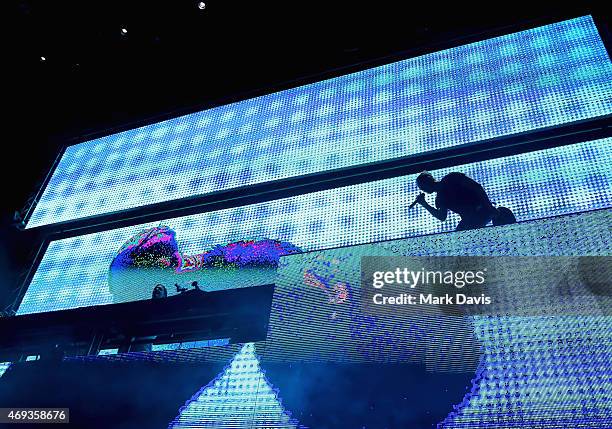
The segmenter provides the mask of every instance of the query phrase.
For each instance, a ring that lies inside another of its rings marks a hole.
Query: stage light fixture
[[[206,3],[204,2],[199,2],[198,5],[198,7],[200,10],[204,10],[206,7]]]
[[[41,55],[40,60],[41,62],[45,62],[46,61],[46,57],[42,56]]]
[[[127,35],[127,29],[125,28],[121,28],[121,35],[123,36]]]

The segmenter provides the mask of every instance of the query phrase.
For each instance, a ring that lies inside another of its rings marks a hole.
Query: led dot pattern
[[[244,345],[221,374],[198,392],[180,409],[179,414],[169,426],[169,428],[186,428],[209,427],[219,428],[288,429],[298,428],[297,422],[283,408],[278,393],[266,379],[260,367],[254,344],[249,343]]]
[[[145,354],[134,353],[112,358],[132,359],[173,360],[207,361],[225,361],[230,363],[215,379],[207,383],[187,401],[169,427],[203,428],[208,427],[259,428],[263,423],[270,428],[302,427],[290,417],[303,410],[285,408],[282,402],[283,391],[274,388],[265,377],[267,365],[280,361],[366,361],[415,363],[425,361],[432,374],[441,371],[471,371],[474,375],[471,388],[449,408],[448,416],[437,424],[439,428],[516,428],[523,427],[547,429],[574,428],[605,429],[612,425],[612,403],[610,399],[610,365],[612,353],[612,319],[595,309],[580,316],[563,314],[555,301],[537,317],[478,316],[472,318],[469,327],[481,347],[474,369],[461,366],[465,337],[455,337],[456,331],[451,331],[451,354],[441,360],[439,351],[418,354],[412,359],[402,358],[397,347],[391,347],[407,332],[389,329],[388,320],[360,319],[361,313],[333,307],[316,288],[304,284],[303,269],[314,268],[324,277],[334,272],[338,280],[358,286],[360,282],[360,259],[361,255],[414,256],[430,255],[447,256],[567,256],[612,255],[609,238],[612,210],[600,210],[493,228],[434,235],[286,256],[279,268],[270,321],[270,333],[265,341],[247,344],[238,349],[233,345],[195,350],[171,351]],[[316,396],[319,383],[310,383],[299,388],[311,389],[304,394]],[[519,307],[529,295],[519,293],[516,300]],[[385,389],[375,392],[380,401],[386,401]],[[342,334],[352,326],[358,330],[349,336]],[[414,412],[407,401],[405,413]],[[419,394],[419,386],[412,386],[414,394]],[[335,318],[329,318],[333,310],[339,313]]]
[[[175,230],[179,249],[186,254],[196,254],[217,245],[240,240],[269,238],[289,242],[305,250],[312,250],[394,239],[453,230],[459,219],[454,214],[442,224],[419,207],[408,209],[416,194],[415,174],[318,192],[246,206],[159,221]],[[612,138],[592,141],[433,171],[438,180],[450,171],[461,171],[481,183],[493,201],[513,210],[519,221],[523,221],[610,207],[612,199],[610,183],[612,175]],[[113,303],[107,282],[109,265],[123,243],[140,231],[160,224],[155,222],[54,241],[50,243],[19,307],[18,314],[23,314]]]
[[[67,148],[27,223],[27,228],[74,220],[212,192],[447,148],[459,145],[605,115],[612,113],[612,65],[591,16],[578,18],[453,48],[272,94],[222,106],[82,143]]]
[[[612,368],[612,318],[606,310],[611,297],[599,297],[600,303],[583,299],[579,316],[567,311],[566,301],[552,298],[538,316],[511,316],[504,314],[471,317],[469,322],[456,318],[434,317],[422,309],[418,314],[396,310],[387,318],[355,309],[360,306],[361,256],[564,256],[612,255],[610,241],[611,209],[493,228],[427,236],[287,256],[279,270],[262,367],[266,369],[266,363],[281,361],[401,362],[412,363],[425,362],[429,372],[466,371],[474,364],[473,385],[463,399],[457,402],[438,428],[609,428],[612,424],[612,410],[610,373]],[[314,269],[320,277],[350,285],[354,303],[352,309],[327,302],[320,290],[304,283],[304,269]],[[537,290],[537,280],[532,290],[512,290],[517,310],[522,309]],[[410,323],[401,323],[412,316],[412,324],[422,325],[423,336],[414,342]],[[467,327],[477,343],[470,343],[465,333]],[[478,356],[471,356],[466,350],[472,348]]]
[[[11,362],[0,362],[0,378],[1,378],[3,374],[4,374],[11,364]]]

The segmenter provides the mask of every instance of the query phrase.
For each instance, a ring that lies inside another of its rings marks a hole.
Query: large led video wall
[[[418,192],[415,183],[415,174],[388,179],[317,192],[246,206],[187,216],[53,241],[49,245],[30,283],[17,314],[23,314],[151,298],[152,287],[158,283],[165,284],[173,294],[173,283],[186,284],[196,279],[207,290],[264,284],[274,277],[274,269],[253,269],[246,271],[218,269],[187,269],[175,259],[163,257],[159,254],[140,255],[154,265],[139,268],[135,264],[115,270],[118,255],[145,238],[151,243],[167,243],[182,261],[194,261],[217,246],[230,246],[237,241],[252,240],[259,246],[268,246],[271,240],[280,240],[285,248],[294,251],[306,251],[380,241],[454,230],[459,219],[454,215],[440,223],[420,207],[408,208]],[[483,185],[492,200],[513,210],[519,221],[535,219],[610,207],[612,199],[610,183],[612,170],[611,160],[612,138],[607,138],[432,171],[438,180],[451,171],[462,171]]]
[[[609,314],[610,294],[598,296],[576,284],[539,306],[536,314],[520,315],[539,293],[549,291],[546,278],[534,277],[532,286],[507,283],[507,294],[512,297],[500,314],[474,315],[450,315],[436,309],[396,307],[385,313],[372,311],[363,301],[361,258],[365,256],[514,256],[537,257],[578,256],[611,256],[610,229],[612,210],[602,210],[491,228],[410,238],[285,256],[278,269],[267,340],[180,352],[147,353],[146,359],[169,362],[189,358],[205,366],[222,361],[227,365],[214,376],[189,373],[189,380],[198,377],[202,387],[187,398],[168,427],[177,428],[319,428],[483,428],[609,428],[612,423],[612,404],[609,400],[609,377],[612,348],[612,318]],[[136,353],[96,358],[109,360],[144,359]],[[558,276],[553,266],[543,268]]]
[[[219,107],[71,146],[66,149],[27,224],[28,228],[88,217],[211,192],[430,151],[605,115],[612,113],[612,65],[591,17],[587,16],[433,53],[284,91]]]
[[[528,256],[535,265],[539,257],[566,255],[612,255],[609,237],[612,212],[608,210],[455,234],[435,235],[287,256],[279,268],[270,321],[271,327],[265,344],[256,343],[262,369],[289,412],[303,411],[300,423],[310,427],[343,427],[343,422],[351,422],[350,427],[427,427],[427,410],[432,416],[445,408],[445,416],[434,422],[445,428],[479,427],[578,427],[603,428],[612,423],[612,407],[608,394],[612,342],[611,291],[600,290],[600,295],[577,283],[560,293],[551,293],[560,270],[560,265],[529,272],[531,278],[503,285],[509,301],[488,315],[466,316],[450,315],[439,309],[393,305],[386,311],[375,311],[364,299],[362,256]],[[342,408],[325,402],[330,397],[351,398]],[[203,402],[190,402],[187,409],[204,411]],[[539,303],[535,312],[524,312],[535,300]],[[470,383],[459,375],[470,373]],[[189,414],[183,410],[184,421],[189,422]],[[322,365],[321,362],[335,362],[339,365]],[[550,278],[540,276],[550,269]]]

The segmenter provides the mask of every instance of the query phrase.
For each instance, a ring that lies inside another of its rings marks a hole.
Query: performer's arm
[[[437,209],[428,204],[425,198],[425,194],[421,193],[417,198],[417,203],[424,207],[429,213],[441,221],[445,221],[448,215],[448,211],[445,206],[441,206]]]

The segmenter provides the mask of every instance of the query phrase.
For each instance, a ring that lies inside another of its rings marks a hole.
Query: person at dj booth
[[[418,204],[425,208],[431,215],[441,221],[446,220],[449,210],[460,215],[461,219],[455,230],[459,231],[484,227],[492,220],[494,226],[515,223],[516,219],[511,211],[504,207],[495,207],[483,187],[477,182],[460,172],[451,172],[438,181],[428,172],[422,172],[416,179],[417,186],[423,192],[419,194],[411,206]],[[424,193],[436,193],[435,208],[426,201]]]
[[[145,337],[132,337],[129,344],[125,344],[119,348],[119,353],[129,352],[144,351],[152,351],[152,343],[158,336],[149,336]],[[168,294],[167,289],[163,284],[156,284],[152,291],[151,299],[154,300],[160,299],[167,298]],[[142,342],[144,341],[151,341],[149,342]]]
[[[169,295],[165,286],[161,284],[157,284],[154,288],[152,292],[152,298],[150,299],[160,299],[165,298]]]

